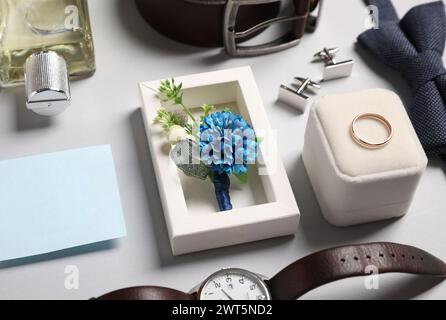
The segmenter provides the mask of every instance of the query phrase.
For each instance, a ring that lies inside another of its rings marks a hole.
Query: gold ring
[[[369,149],[377,149],[383,147],[389,143],[393,136],[393,130],[392,126],[388,120],[382,116],[378,114],[372,113],[365,113],[357,116],[353,119],[350,129],[350,133],[354,141],[362,147]],[[360,136],[357,131],[356,126],[357,121],[362,119],[370,119],[375,120],[383,124],[386,129],[388,133],[388,137],[384,141],[378,142],[372,142],[368,141]]]

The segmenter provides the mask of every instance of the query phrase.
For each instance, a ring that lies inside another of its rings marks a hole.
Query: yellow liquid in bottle
[[[24,65],[26,60],[32,53],[47,50],[55,51],[65,58],[71,79],[90,77],[95,71],[95,62],[91,28],[89,18],[87,0],[0,0],[0,86],[4,87],[24,84]]]

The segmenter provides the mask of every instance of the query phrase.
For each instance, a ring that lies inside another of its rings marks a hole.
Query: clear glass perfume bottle
[[[25,84],[27,103],[28,108],[40,114],[51,115],[59,113],[67,107],[71,99],[69,87],[69,79],[84,78],[92,75],[95,71],[95,61],[91,27],[89,19],[87,0],[0,0],[0,86],[5,87]]]

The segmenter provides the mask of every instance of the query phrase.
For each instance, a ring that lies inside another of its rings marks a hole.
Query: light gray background
[[[211,273],[224,266],[242,267],[271,276],[293,261],[316,250],[341,244],[374,241],[393,241],[419,246],[446,260],[446,191],[445,168],[440,164],[431,162],[421,182],[410,212],[402,219],[346,228],[331,227],[322,217],[300,158],[307,115],[300,115],[292,109],[275,102],[279,84],[290,83],[295,75],[319,78],[323,65],[310,63],[314,52],[326,46],[341,47],[341,57],[355,59],[354,74],[350,78],[325,83],[320,94],[326,94],[380,87],[396,90],[408,104],[412,93],[398,75],[355,48],[355,38],[364,30],[365,8],[360,0],[326,1],[320,27],[316,33],[305,37],[300,46],[274,55],[244,59],[230,59],[217,50],[206,50],[176,43],[159,35],[144,23],[131,0],[89,0],[96,49],[97,71],[92,78],[72,84],[73,104],[63,115],[52,119],[40,118],[25,110],[22,88],[0,91],[0,160],[48,152],[104,144],[112,145],[128,232],[128,236],[110,245],[94,248],[85,253],[80,250],[47,256],[34,263],[0,264],[0,299],[85,299],[119,288],[136,285],[152,284],[188,290]],[[295,236],[263,241],[177,257],[171,254],[150,155],[139,110],[140,103],[137,82],[238,66],[251,65],[259,86],[272,127],[278,130],[280,152],[302,213],[301,225]],[[344,280],[309,293],[305,298],[446,298],[446,282],[430,289],[434,280],[408,276],[386,276],[381,279],[379,291],[364,290],[363,279]],[[76,265],[80,271],[80,290],[64,289],[65,270],[66,265]],[[426,1],[393,0],[401,16],[412,6]]]

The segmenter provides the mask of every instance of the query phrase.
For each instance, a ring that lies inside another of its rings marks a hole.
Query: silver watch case
[[[227,267],[229,268],[223,268],[215,272],[209,276],[200,284],[194,287],[189,293],[192,294],[197,293],[197,300],[203,300],[201,295],[204,287],[211,281],[216,277],[221,274],[228,273],[234,273],[245,274],[249,277],[255,279],[265,292],[266,294],[266,300],[272,300],[271,293],[266,283],[268,279],[267,277],[250,271],[245,269]]]

